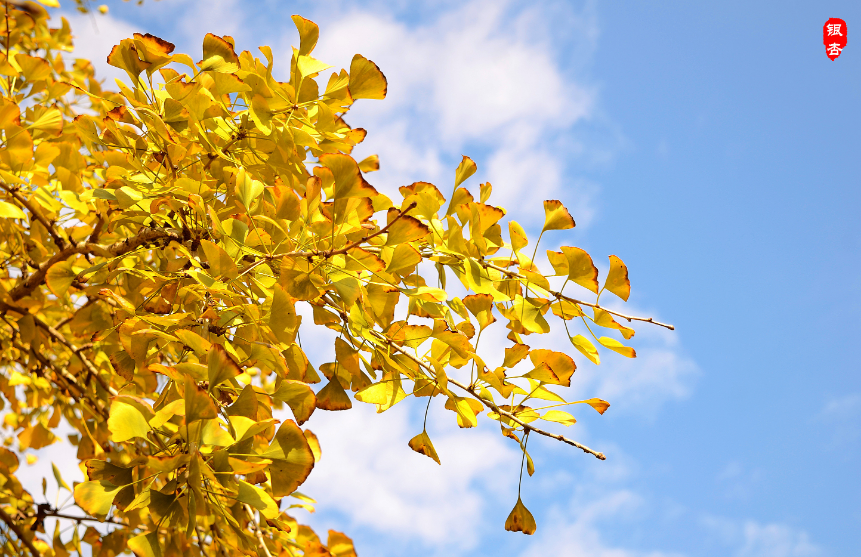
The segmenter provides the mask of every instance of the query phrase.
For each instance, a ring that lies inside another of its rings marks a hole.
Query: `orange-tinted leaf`
[[[303,483],[313,469],[315,460],[313,453],[301,429],[291,420],[286,420],[278,429],[269,447],[261,456],[274,460],[269,469],[271,479],[273,495],[277,497],[282,497],[290,494]]]
[[[359,169],[363,172],[367,173],[368,172],[378,171],[380,167],[378,155],[374,154],[367,157],[360,162],[359,163]]]
[[[610,255],[610,269],[606,279],[604,288],[615,294],[625,301],[627,301],[630,294],[630,282],[628,276],[628,271],[626,266],[621,259],[614,255]]]
[[[353,57],[351,64],[349,75],[349,89],[351,94],[354,99],[385,99],[387,92],[387,82],[386,78],[375,63],[358,54]]]
[[[336,377],[333,377],[326,386],[317,393],[316,407],[322,410],[335,411],[351,409],[352,405],[350,398]]]
[[[208,70],[223,73],[234,73],[239,69],[238,58],[235,52],[233,45],[224,38],[208,33],[205,37],[203,43],[203,58],[198,64],[202,72]]]
[[[536,367],[543,363],[548,365],[553,372],[558,378],[558,382],[553,381],[552,383],[568,387],[570,384],[570,379],[576,369],[576,365],[572,358],[566,354],[544,349],[535,349],[530,352],[530,358]]]
[[[610,404],[602,399],[594,398],[575,402],[580,403],[586,403],[592,407],[601,414],[602,414],[609,408]]]
[[[561,249],[566,260],[568,279],[596,294],[598,293],[598,271],[588,253],[581,249],[574,247],[563,246]]]
[[[437,453],[426,431],[424,431],[412,438],[408,443],[409,447],[417,453],[427,456],[439,464],[441,463]]]
[[[275,399],[284,402],[290,407],[298,424],[301,425],[309,419],[316,406],[316,396],[307,384],[299,381],[283,380],[276,391],[271,395]]]
[[[545,222],[542,231],[553,230],[560,230],[575,228],[575,222],[561,202],[557,200],[544,200]]]
[[[140,59],[135,45],[133,39],[123,39],[119,45],[115,45],[107,57],[108,64],[123,70],[127,72],[134,84],[141,72],[148,68],[151,64]]]
[[[207,363],[210,393],[219,384],[235,377],[243,372],[221,344],[212,344],[208,353]]]
[[[386,245],[391,246],[409,242],[417,241],[427,236],[430,232],[429,228],[414,217],[408,216],[402,216],[387,230],[387,236]],[[399,214],[398,210],[393,208],[389,210],[390,221]]]

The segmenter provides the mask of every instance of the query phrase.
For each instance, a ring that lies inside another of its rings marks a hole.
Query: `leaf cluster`
[[[6,430],[15,433],[18,453],[58,442],[58,427],[66,427],[87,480],[69,487],[55,467],[57,486],[69,492],[77,514],[33,499],[16,478],[19,462],[15,450],[0,449],[0,518],[12,534],[0,554],[68,555],[88,544],[94,556],[130,549],[137,555],[356,555],[349,537],[332,530],[325,542],[290,516],[290,508],[313,508],[314,500],[298,491],[322,455],[317,437],[304,426],[316,410],[344,411],[360,400],[382,412],[409,397],[442,397],[461,428],[475,427],[481,414],[498,423],[501,434],[520,444],[529,475],[535,470],[525,444],[529,432],[560,440],[603,459],[603,454],[540,427],[542,422],[572,426],[576,417],[561,408],[584,402],[602,414],[610,404],[598,399],[567,401],[559,392],[570,385],[577,365],[566,352],[529,347],[528,337],[550,332],[550,323],[582,322],[590,333],[602,329],[630,340],[635,331],[620,322],[653,320],[623,315],[598,303],[605,291],[627,301],[630,291],[627,267],[614,255],[602,286],[590,255],[575,246],[546,252],[553,272],[541,271],[535,261],[540,235],[530,255],[525,230],[490,202],[491,184],[480,184],[477,198],[463,183],[477,171],[472,159],[462,158],[448,199],[435,185],[421,181],[399,188],[400,200],[381,194],[364,177],[380,167],[376,155],[357,162],[350,154],[367,134],[344,120],[356,100],[386,98],[387,80],[378,67],[360,54],[323,84],[319,75],[332,67],[311,56],[320,33],[315,23],[294,15],[301,42],[289,59],[289,81],[276,80],[272,49],[237,52],[233,38],[206,34],[198,61],[157,36],[136,34],[113,47],[107,62],[128,74],[115,93],[101,87],[89,62],[64,58],[72,49],[70,26],[50,27],[46,11],[34,4],[25,11],[10,3],[0,17],[6,52],[0,55],[0,130],[0,390]],[[314,368],[301,344],[301,326],[327,327],[337,333],[332,361]],[[501,366],[488,366],[477,350],[482,332],[498,321],[507,328],[510,343]],[[573,348],[599,364],[599,346],[632,358],[636,352],[611,336],[569,336]],[[542,233],[574,228],[574,221],[559,201],[548,200]],[[505,528],[532,533],[536,524],[519,498]],[[441,462],[426,430],[408,442],[411,449]],[[596,296],[591,303],[563,293],[569,282]],[[47,517],[59,518],[53,537],[42,536]],[[80,526],[97,520],[112,524],[109,530]],[[61,524],[71,523],[72,540],[63,542]],[[552,277],[565,278],[559,291],[550,287]]]

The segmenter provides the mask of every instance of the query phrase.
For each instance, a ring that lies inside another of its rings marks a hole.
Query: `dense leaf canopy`
[[[200,59],[174,52],[174,45],[155,36],[136,34],[113,47],[107,61],[128,74],[113,93],[96,81],[91,62],[73,58],[69,24],[51,29],[47,12],[39,4],[14,2],[0,7],[5,48],[0,57],[0,259],[0,388],[6,448],[0,447],[0,555],[114,555],[130,549],[137,555],[356,555],[350,538],[332,530],[324,540],[290,516],[290,508],[313,506],[314,500],[298,491],[322,455],[317,437],[305,425],[317,410],[342,411],[361,401],[384,411],[408,397],[442,397],[461,428],[475,427],[482,414],[522,448],[526,472],[535,471],[525,445],[530,434],[555,438],[602,459],[603,454],[542,428],[541,423],[575,424],[567,405],[585,403],[602,414],[610,405],[599,399],[568,401],[562,395],[577,367],[569,353],[529,347],[528,338],[578,319],[595,334],[570,336],[572,352],[599,364],[599,346],[632,358],[630,321],[654,321],[623,315],[599,305],[601,294],[629,298],[627,266],[613,255],[602,286],[590,255],[574,246],[546,252],[553,270],[539,269],[523,228],[490,202],[492,185],[464,186],[477,167],[467,156],[457,168],[448,199],[435,185],[420,181],[400,188],[398,200],[378,192],[364,176],[380,167],[376,155],[357,162],[350,154],[367,133],[343,120],[354,101],[386,98],[387,82],[379,67],[359,54],[324,83],[317,76],[331,67],[312,57],[319,31],[315,23],[294,15],[301,42],[289,61],[289,81],[276,81],[271,48],[238,52],[231,36],[205,35]],[[69,486],[55,467],[57,487],[70,493],[70,509],[37,502],[18,480],[19,455],[60,441],[61,430],[75,448],[87,481]],[[301,346],[301,327],[326,327],[336,332],[332,361],[314,368]],[[509,344],[501,367],[489,368],[477,350],[481,333],[490,326],[507,327]],[[547,200],[542,234],[574,228],[574,221],[560,201]],[[519,496],[505,529],[533,533],[537,525]],[[408,443],[414,451],[441,462],[426,429]],[[590,302],[562,293],[569,283],[596,301]]]

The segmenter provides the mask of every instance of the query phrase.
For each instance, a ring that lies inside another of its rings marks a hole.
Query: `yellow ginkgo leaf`
[[[113,47],[107,58],[108,64],[123,70],[128,74],[134,84],[141,72],[148,68],[151,64],[140,59],[137,50],[132,39],[124,39],[118,44]]]
[[[576,369],[576,365],[573,359],[565,353],[552,351],[545,349],[536,349],[531,351],[529,355],[531,360],[536,367],[542,364],[547,364],[558,379],[552,383],[567,387],[570,386],[570,379]]]
[[[407,242],[412,242],[420,240],[425,237],[430,233],[429,227],[412,216],[401,216],[401,217],[389,227],[387,234],[386,245],[391,246],[401,244]],[[401,213],[395,208],[389,210],[389,214],[393,216],[390,220]]]
[[[316,407],[322,410],[333,411],[347,410],[352,408],[352,402],[337,378],[333,377],[326,386],[317,393]]]
[[[316,45],[319,37],[319,28],[317,24],[298,15],[293,15],[291,18],[299,32],[300,40],[299,55],[307,55],[311,53]]]
[[[570,229],[575,227],[575,222],[561,202],[557,200],[544,200],[545,222],[542,231],[553,230],[561,230]]]
[[[312,452],[315,462],[318,462],[321,458],[322,453],[320,444],[318,439],[316,435],[309,429],[305,429],[303,432],[304,435]]]
[[[203,249],[207,261],[210,267],[208,270],[210,275],[216,278],[220,278],[224,277],[230,279],[236,278],[238,271],[236,264],[226,251],[216,244],[208,240],[201,240],[200,244]]]
[[[127,543],[128,548],[132,550],[136,557],[161,557],[162,554],[157,532],[150,532],[130,538]]]
[[[462,183],[477,171],[477,166],[471,158],[463,154],[462,159],[456,170],[455,183],[455,190]]]
[[[600,364],[600,357],[596,348],[590,340],[582,335],[578,334],[578,335],[570,337],[572,344],[585,356],[596,365]]]
[[[521,225],[515,221],[509,221],[509,231],[512,249],[515,252],[517,252],[528,244],[528,239],[526,233]]]
[[[385,99],[387,92],[387,81],[385,76],[375,63],[360,55],[356,54],[353,58],[351,63],[349,75],[349,89],[353,99]]]
[[[518,501],[506,520],[505,525],[505,530],[515,532],[522,532],[528,535],[534,534],[537,528],[534,518],[522,502],[519,496]]]
[[[408,443],[409,447],[417,453],[427,456],[439,464],[441,464],[439,457],[426,431],[424,431],[412,438]]]
[[[98,517],[103,517],[108,514],[115,498],[122,486],[118,486],[106,480],[100,480],[98,481],[88,481],[77,484],[74,489],[74,498],[76,503],[85,511],[89,514]]]
[[[264,490],[256,486],[238,479],[238,491],[237,500],[247,504],[256,509],[266,518],[273,519],[279,515],[279,508],[271,496],[267,494]]]
[[[108,428],[111,433],[111,440],[115,442],[122,442],[138,437],[146,439],[150,429],[148,421],[153,415],[144,416],[142,404],[128,397],[117,397],[111,403]]]
[[[360,162],[359,163],[359,168],[361,171],[366,173],[380,170],[379,155],[374,154],[367,157]]]
[[[315,461],[315,456],[303,432],[293,421],[288,419],[281,424],[268,448],[261,456],[272,459],[273,463],[269,467],[273,496],[277,498],[291,494],[301,485],[312,471]]]
[[[570,414],[566,412],[558,410],[548,410],[545,414],[540,417],[544,420],[563,424],[567,427],[576,423],[576,419]]]
[[[300,55],[297,59],[297,68],[300,75],[303,77],[319,74],[318,73],[332,67],[331,65],[322,62],[308,55]]]
[[[625,346],[618,341],[610,337],[603,336],[598,339],[601,344],[607,348],[629,358],[636,358],[636,353],[633,348]]]
[[[625,301],[628,300],[630,293],[630,284],[627,267],[621,259],[614,255],[610,255],[610,268],[605,283],[604,288],[615,294]]]
[[[198,64],[202,71],[212,71],[224,73],[235,73],[239,68],[239,60],[232,43],[222,37],[209,33],[204,37],[203,46],[203,58]]]
[[[564,246],[561,249],[567,263],[567,269],[568,279],[594,293],[598,294],[598,271],[588,253],[579,248]]]
[[[22,219],[26,219],[26,214],[17,206],[10,203],[4,201],[0,201],[0,217],[7,218]]]
[[[212,344],[208,353],[207,362],[207,367],[209,383],[209,391],[212,392],[214,388],[223,382],[238,376],[242,371],[238,365],[221,344]]]
[[[272,395],[272,397],[276,400],[286,403],[291,409],[298,424],[301,425],[308,420],[316,407],[316,396],[308,385],[304,382],[284,379]]]

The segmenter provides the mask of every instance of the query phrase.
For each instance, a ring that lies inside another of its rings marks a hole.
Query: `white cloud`
[[[373,406],[357,402],[349,412],[333,413],[318,411],[308,424],[320,439],[323,457],[302,489],[316,498],[325,518],[333,511],[347,518],[347,525],[338,525],[350,531],[362,526],[385,535],[387,539],[420,544],[431,549],[468,550],[476,544],[484,527],[485,508],[498,502],[492,494],[491,487],[499,494],[510,494],[519,461],[518,456],[496,432],[480,430],[456,431],[454,414],[439,407],[431,409],[429,432],[442,461],[442,466],[408,449],[407,441],[421,430],[421,420],[410,420],[410,415],[423,410],[414,398],[408,400],[380,415],[375,414]],[[313,517],[312,524],[327,521]]]
[[[820,548],[811,543],[807,533],[782,524],[763,524],[753,521],[746,521],[743,527],[744,544],[736,555],[740,557],[810,557],[822,555]]]
[[[835,397],[826,402],[820,413],[820,417],[828,420],[843,421],[851,418],[861,412],[861,394],[857,393],[851,393],[841,396]]]
[[[592,492],[588,498],[581,494],[575,498],[565,512],[556,511],[546,525],[539,525],[535,541],[520,557],[536,557],[550,555],[564,557],[586,555],[593,557],[667,557],[677,554],[654,550],[624,549],[602,537],[599,522],[606,520],[616,522],[634,519],[643,509],[645,503],[639,495],[627,490],[609,490],[596,497]]]
[[[124,71],[107,64],[107,58],[113,46],[119,44],[123,39],[132,37],[135,32],[141,32],[134,25],[121,19],[116,18],[111,15],[91,15],[75,13],[61,13],[69,22],[73,35],[74,50],[70,57],[87,59],[92,62],[96,70],[96,79],[105,80],[104,84],[107,89],[116,90],[114,79],[120,79],[127,82],[129,78]]]
[[[811,541],[806,531],[782,523],[764,523],[753,520],[741,520],[712,516],[705,516],[700,520],[707,532],[711,532],[728,548],[733,548],[729,554],[739,557],[815,557],[823,555],[822,549]]]
[[[337,66],[347,66],[356,51],[377,62],[389,80],[388,98],[382,102],[364,101],[357,104],[348,120],[371,131],[360,152],[380,154],[382,170],[369,179],[388,193],[398,186],[420,180],[435,182],[447,196],[460,154],[470,154],[480,166],[473,190],[479,181],[491,180],[495,193],[491,201],[514,209],[510,216],[522,221],[542,215],[541,199],[560,196],[578,205],[580,222],[585,225],[593,211],[589,202],[596,188],[585,181],[565,175],[574,150],[561,147],[571,128],[594,114],[597,92],[594,87],[565,73],[548,41],[547,14],[538,6],[520,10],[513,15],[514,3],[473,0],[442,13],[434,20],[411,26],[375,11],[356,10],[334,21],[323,22],[317,57]],[[590,29],[595,23],[583,22],[583,28]]]

